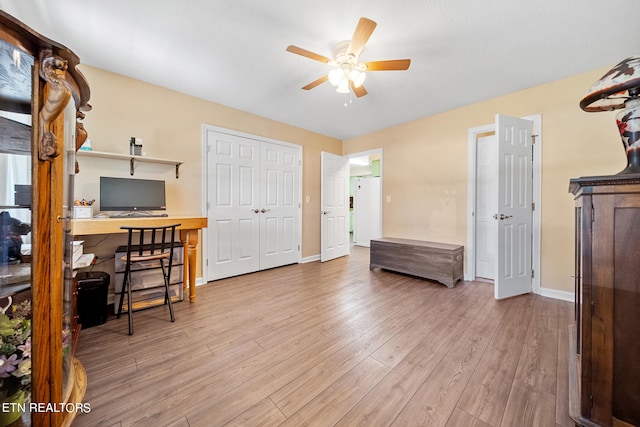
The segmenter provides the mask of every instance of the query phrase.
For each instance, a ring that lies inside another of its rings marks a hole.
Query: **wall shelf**
[[[130,175],[133,176],[135,169],[135,163],[138,162],[154,163],[159,164],[169,164],[175,166],[176,179],[179,178],[179,168],[182,163],[178,161],[144,156],[138,156],[127,154],[122,154],[88,150],[80,150],[75,154],[78,156],[113,159],[118,160],[128,160],[130,164]]]

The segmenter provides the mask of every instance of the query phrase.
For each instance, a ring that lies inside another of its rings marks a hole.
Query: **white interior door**
[[[532,212],[532,158],[533,154],[532,129],[533,125],[531,121],[497,114],[496,119],[496,131],[498,143],[498,163],[497,167],[498,185],[496,209],[494,215],[494,223],[496,227],[497,243],[494,286],[495,298],[500,299],[531,292],[532,288],[531,247],[533,217]]]
[[[208,216],[209,224],[208,253],[209,257],[207,279],[212,280],[257,271],[260,265],[259,241],[260,219],[259,189],[260,159],[260,146],[258,141],[210,131],[207,135],[208,152],[208,193],[209,211]]]
[[[494,220],[492,216],[497,204],[497,195],[496,191],[497,181],[496,167],[497,161],[497,142],[495,134],[478,138],[477,143],[476,187],[476,208],[475,212],[476,230],[476,276],[488,279],[494,279],[495,257],[495,252],[497,240],[496,230],[492,229]]]
[[[208,149],[207,164],[208,217],[209,221],[207,244],[208,261],[207,266],[207,280],[214,280],[298,262],[300,248],[300,148],[294,145],[264,141],[242,136],[207,130],[206,141]]]
[[[379,177],[367,177],[365,178],[358,178],[355,183],[354,194],[354,244],[362,246],[370,247],[370,240],[381,237],[382,236],[381,213],[381,193],[380,191],[381,181]]]
[[[349,178],[349,158],[322,152],[321,157],[321,262],[326,261],[349,254]]]
[[[298,262],[299,244],[299,229],[298,222],[300,205],[299,196],[299,150],[295,148],[266,142],[262,142],[261,147],[260,214],[260,269],[264,269]]]

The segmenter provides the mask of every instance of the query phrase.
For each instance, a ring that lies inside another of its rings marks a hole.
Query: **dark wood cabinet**
[[[577,380],[570,396],[574,409],[572,415],[577,425],[618,427],[627,426],[640,426],[640,263],[638,245],[640,241],[640,175],[618,176],[608,177],[590,177],[571,180],[570,191],[575,195],[576,257],[576,326],[575,347],[571,355]]]

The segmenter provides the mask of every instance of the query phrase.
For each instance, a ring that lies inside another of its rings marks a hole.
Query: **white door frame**
[[[382,233],[382,236],[384,236],[383,223],[383,190],[384,186],[383,171],[383,148],[378,148],[376,149],[368,150],[366,151],[348,154],[347,156],[349,159],[356,158],[373,155],[379,155],[380,165],[380,204],[379,208],[380,212],[380,229]]]
[[[476,276],[475,267],[476,245],[475,237],[476,233],[475,213],[476,199],[476,179],[477,139],[479,135],[496,131],[494,123],[487,125],[468,129],[468,178],[467,193],[468,197],[467,206],[467,241],[465,271],[464,279],[468,281],[475,280]],[[533,147],[533,161],[532,196],[535,207],[533,211],[532,262],[532,267],[534,274],[532,281],[532,291],[536,294],[541,294],[540,278],[541,204],[541,147],[542,143],[541,126],[541,114],[522,117],[533,122],[533,134],[535,138],[535,143]]]
[[[301,263],[302,245],[302,211],[301,207],[302,195],[302,169],[303,147],[300,145],[256,135],[229,129],[207,124],[203,124],[201,138],[202,178],[201,189],[202,211],[201,216],[208,217],[208,178],[207,132],[211,131],[225,134],[283,145],[299,149],[298,198],[299,202],[298,217],[298,231],[299,243],[298,258],[297,262]],[[200,241],[200,246],[202,254],[201,265],[203,283],[209,282],[207,274],[208,250],[208,233],[203,230]]]

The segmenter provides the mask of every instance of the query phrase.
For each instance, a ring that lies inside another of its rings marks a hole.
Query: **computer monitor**
[[[159,180],[106,177],[100,177],[100,211],[124,211],[126,212],[166,210],[165,181]]]

